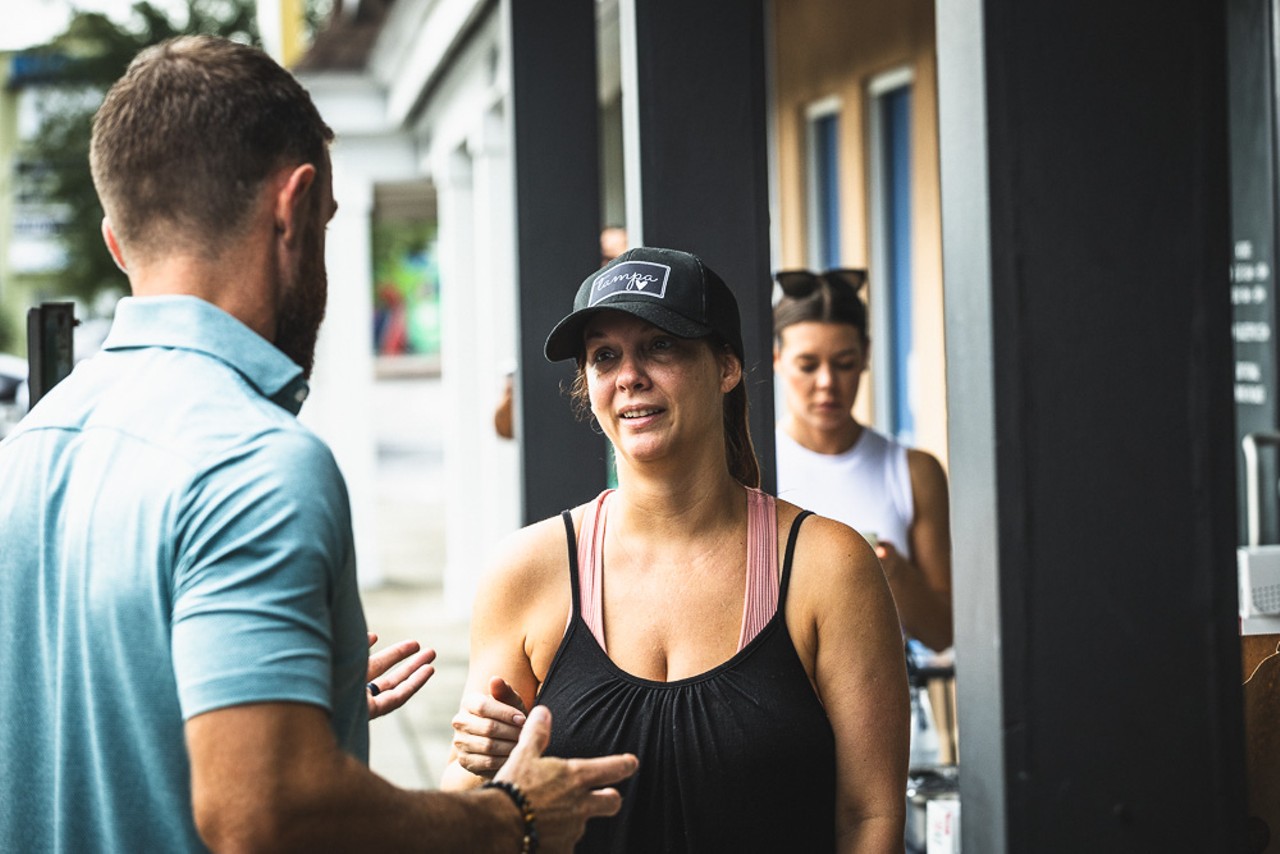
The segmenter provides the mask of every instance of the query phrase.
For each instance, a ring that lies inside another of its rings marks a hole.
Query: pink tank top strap
[[[602,649],[607,651],[603,625],[602,584],[602,558],[608,499],[613,493],[613,489],[602,491],[598,498],[586,507],[578,540],[578,560],[580,609],[581,615]]]
[[[769,622],[777,611],[779,592],[779,581],[777,561],[777,541],[776,498],[756,489],[748,489],[748,536],[746,578],[743,614],[738,649],[744,649]]]
[[[777,611],[779,592],[777,553],[776,498],[755,489],[748,489],[747,560],[743,611],[738,649],[745,648],[769,622]],[[606,490],[585,509],[578,541],[579,597],[580,614],[601,648],[607,652],[603,623],[602,584],[603,567],[602,560],[608,501],[614,490]]]

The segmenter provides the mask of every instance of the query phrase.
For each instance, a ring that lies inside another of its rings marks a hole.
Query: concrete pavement
[[[379,380],[375,386],[374,417],[378,438],[376,529],[383,585],[361,592],[369,628],[380,636],[378,647],[409,637],[437,650],[436,674],[417,696],[395,713],[371,723],[371,768],[397,785],[410,788],[437,788],[448,757],[451,733],[450,720],[456,712],[466,674],[469,642],[467,618],[445,608],[442,585],[444,561],[444,497],[440,381],[432,378],[405,377]]]

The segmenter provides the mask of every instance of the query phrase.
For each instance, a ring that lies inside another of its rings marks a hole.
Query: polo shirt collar
[[[309,392],[309,386],[300,367],[269,342],[233,316],[210,303],[195,296],[175,295],[171,296],[125,297],[117,304],[111,329],[103,344],[104,351],[156,347],[176,348],[202,353],[224,362],[239,373],[264,396],[296,415]]]

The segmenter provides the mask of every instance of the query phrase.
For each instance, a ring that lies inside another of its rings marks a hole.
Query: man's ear
[[[287,244],[293,244],[300,235],[311,193],[315,185],[316,169],[314,165],[304,163],[285,173],[282,182],[278,184],[275,201],[274,214],[276,231]]]
[[[109,218],[104,217],[101,224],[101,230],[104,241],[112,257],[115,264],[122,273],[128,275],[128,271],[121,248],[120,247]]]

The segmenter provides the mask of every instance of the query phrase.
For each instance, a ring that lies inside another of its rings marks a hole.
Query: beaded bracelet
[[[536,854],[539,844],[539,839],[536,827],[536,817],[535,810],[519,787],[514,783],[507,781],[490,781],[482,784],[481,789],[495,788],[505,792],[517,806],[524,824],[524,834],[522,840],[521,854]]]

